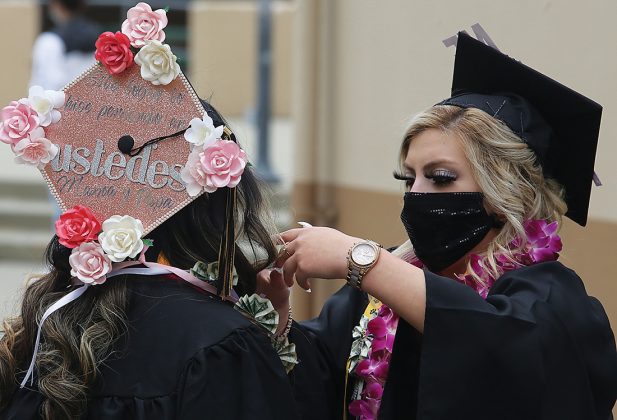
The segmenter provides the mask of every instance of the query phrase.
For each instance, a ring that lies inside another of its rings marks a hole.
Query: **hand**
[[[283,281],[287,284],[293,283],[294,278],[301,287],[308,290],[310,286],[308,279],[313,278],[336,279],[342,279],[346,277],[348,269],[347,256],[350,248],[361,239],[346,235],[334,229],[323,227],[309,227],[305,228],[292,229],[282,233],[281,237],[286,244],[284,250],[276,261],[275,266],[283,268]]]
[[[279,334],[285,327],[289,316],[290,300],[290,289],[293,285],[293,281],[289,284],[285,283],[282,273],[277,269],[264,269],[257,274],[256,281],[256,293],[263,295],[269,299],[279,315],[279,325],[277,331]]]

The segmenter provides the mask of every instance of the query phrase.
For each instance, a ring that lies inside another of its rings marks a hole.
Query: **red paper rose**
[[[133,64],[133,53],[130,48],[130,41],[127,36],[120,32],[113,33],[111,32],[104,32],[99,37],[95,44],[96,48],[95,59],[105,66],[107,70],[110,74],[118,74],[122,72]]]
[[[69,248],[73,248],[77,247],[82,243],[96,240],[98,235],[101,231],[101,224],[87,207],[78,205],[63,213],[55,223],[56,233],[59,238],[59,243]]]

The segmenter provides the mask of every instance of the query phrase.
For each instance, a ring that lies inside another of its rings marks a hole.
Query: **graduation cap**
[[[554,80],[461,32],[458,36],[451,97],[438,105],[453,105],[465,108],[477,108],[502,121],[532,149],[541,165],[545,176],[553,178],[563,186],[568,209],[566,216],[582,226],[586,225],[602,109],[600,105]]]

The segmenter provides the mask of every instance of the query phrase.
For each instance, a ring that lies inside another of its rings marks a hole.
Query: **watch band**
[[[361,289],[361,284],[363,276],[360,272],[359,268],[355,266],[351,267],[349,267],[347,277],[346,279],[349,284],[358,289]]]

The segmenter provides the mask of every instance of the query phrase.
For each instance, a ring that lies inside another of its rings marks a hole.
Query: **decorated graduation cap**
[[[477,108],[502,121],[533,150],[546,176],[556,179],[565,189],[565,198],[568,208],[567,216],[582,226],[586,225],[602,109],[600,105],[554,80],[461,32],[458,36],[451,97],[438,105],[453,105],[465,108]]]
[[[104,32],[96,42],[96,64],[60,91],[51,91],[36,87],[30,89],[28,97],[12,102],[2,110],[0,117],[0,140],[10,146],[17,162],[38,167],[63,212],[55,226],[61,244],[73,250],[69,259],[73,281],[89,286],[103,283],[116,272],[138,262],[145,263],[144,253],[150,243],[145,236],[199,196],[221,188],[225,190],[226,218],[219,253],[216,292],[222,299],[231,295],[235,244],[234,219],[236,200],[236,189],[247,162],[246,154],[235,142],[235,136],[226,126],[215,126],[188,80],[182,72],[170,47],[165,42],[166,10],[152,10],[147,3],[139,3],[129,10],[121,32]]]

